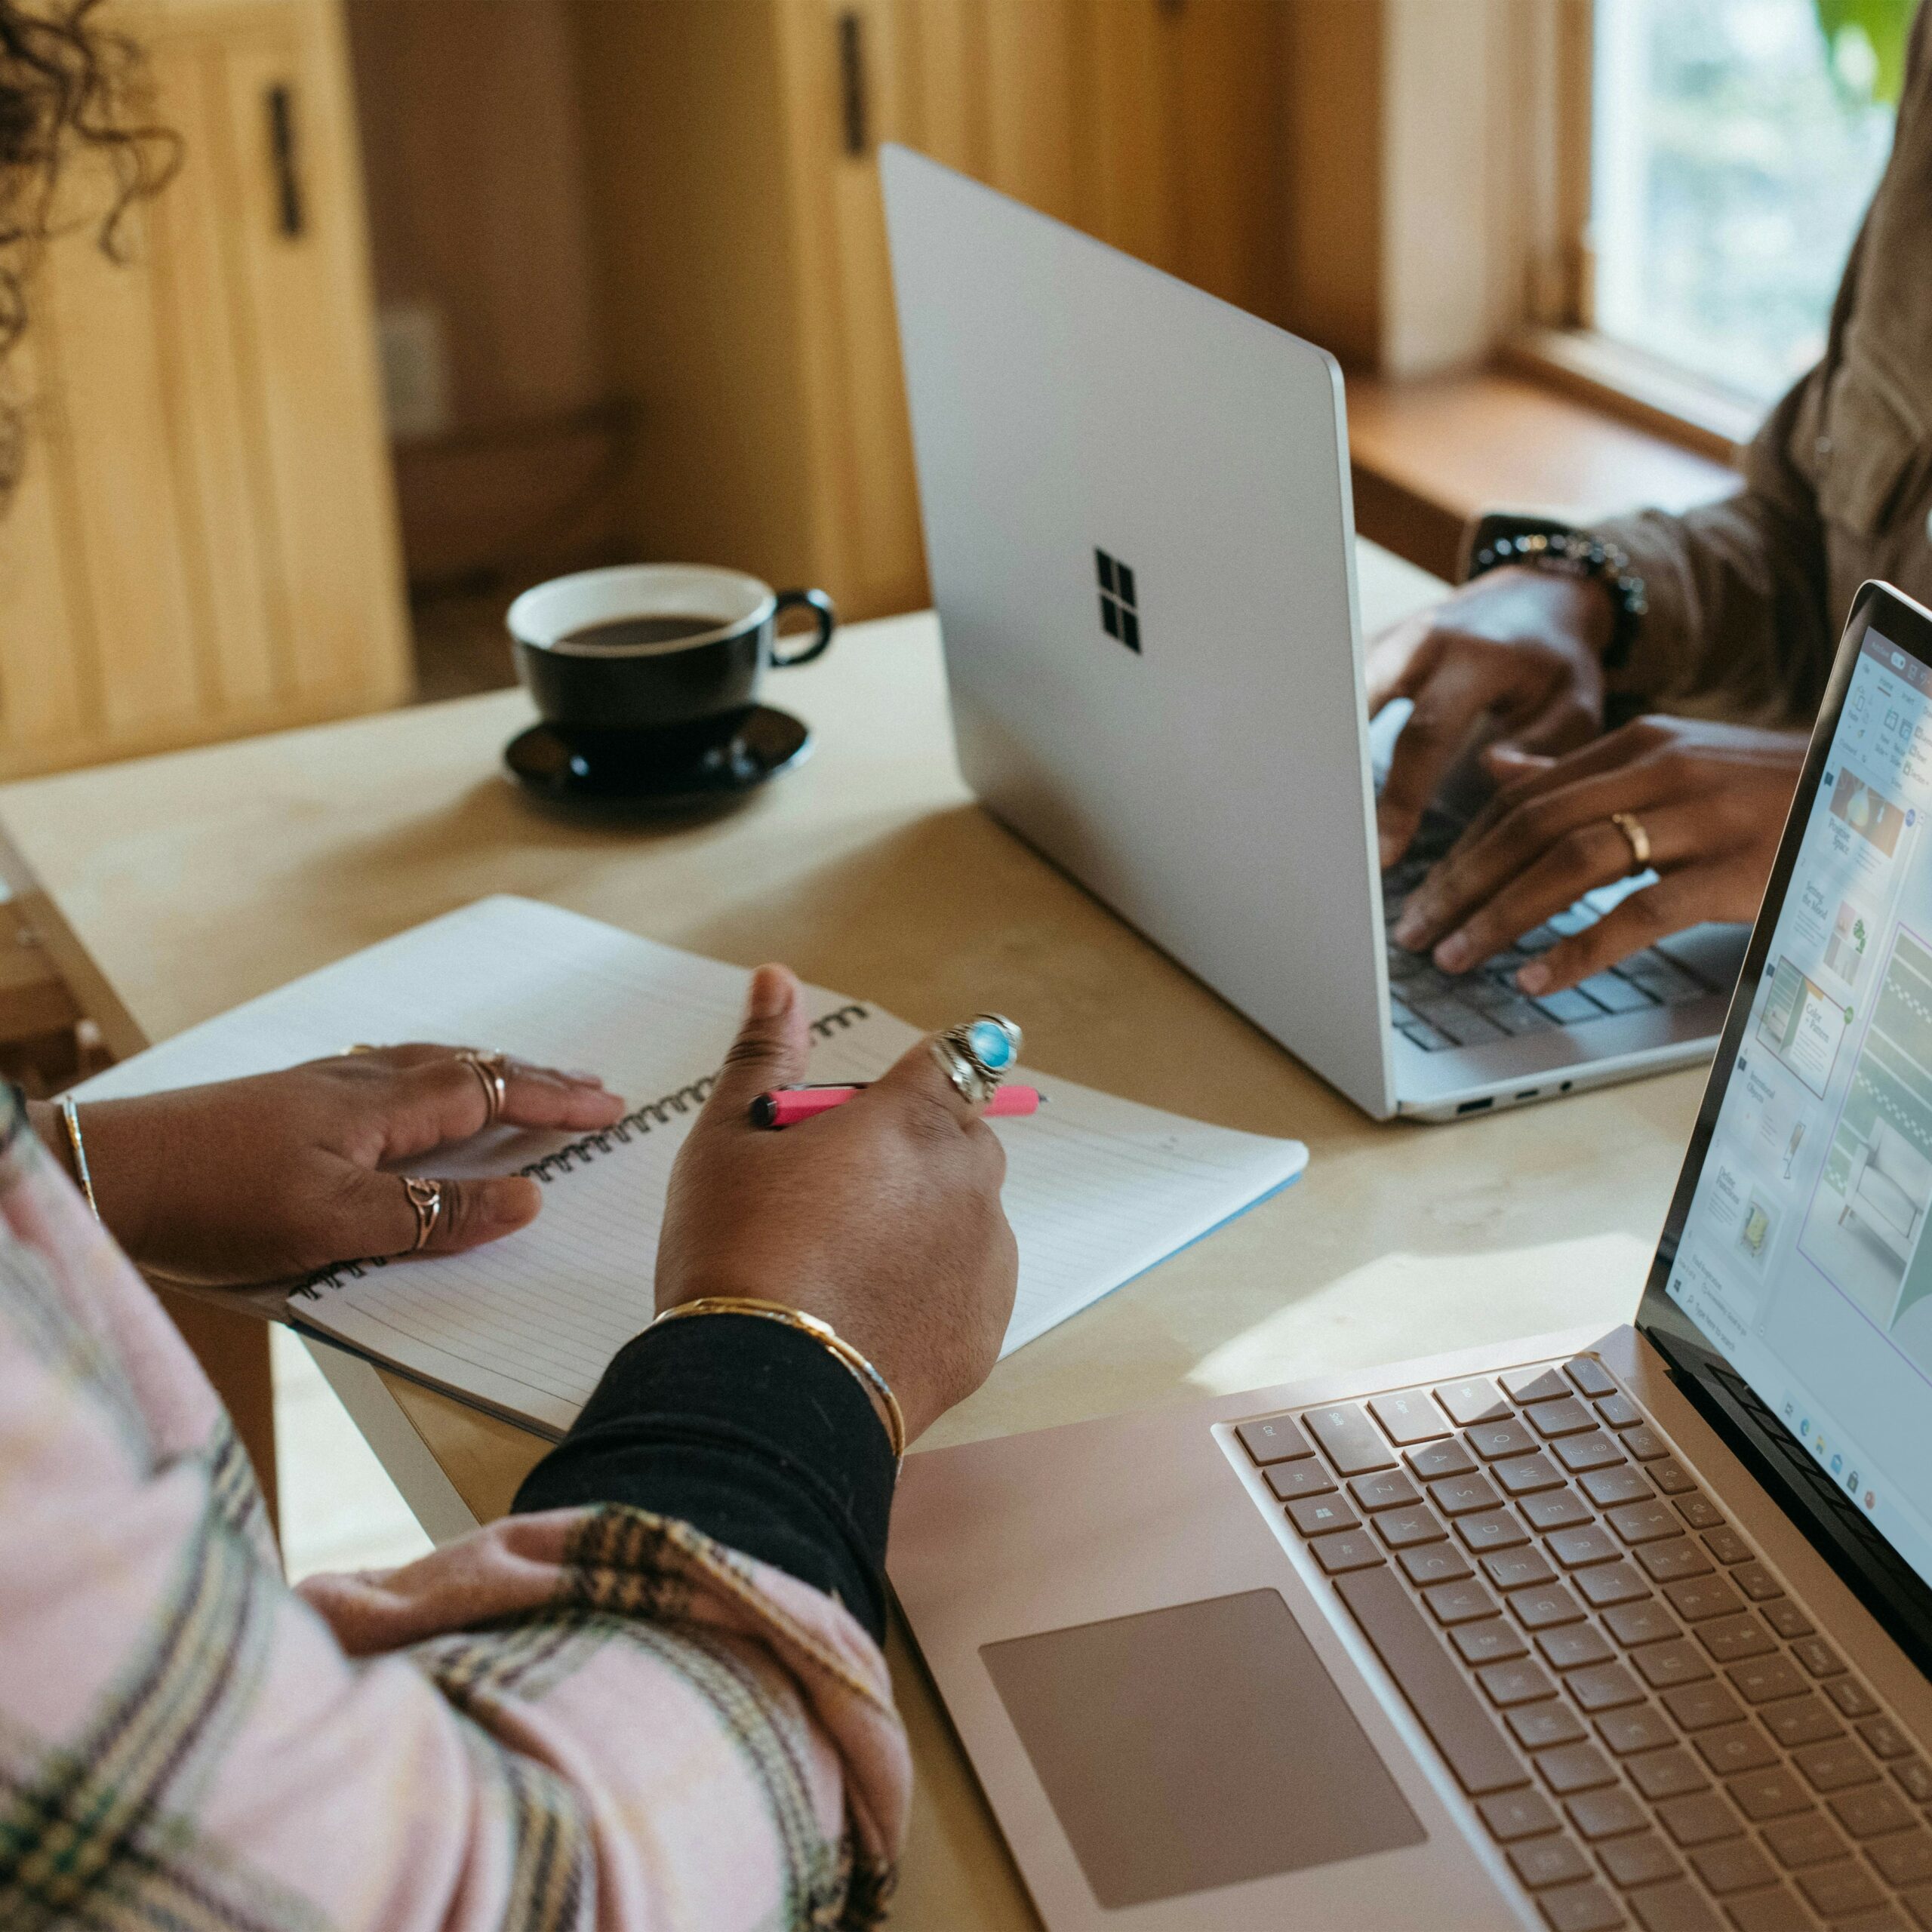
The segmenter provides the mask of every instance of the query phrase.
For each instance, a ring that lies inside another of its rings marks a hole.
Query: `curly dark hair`
[[[103,0],[0,0],[0,358],[15,345],[27,325],[26,289],[43,247],[56,232],[71,226],[93,229],[98,246],[112,259],[125,258],[128,212],[135,203],[161,190],[178,168],[182,152],[177,136],[146,121],[141,112],[144,65],[137,45],[93,20]],[[69,206],[55,194],[66,160],[85,149],[104,162],[104,185]],[[18,475],[23,440],[20,411],[0,401],[0,491]]]

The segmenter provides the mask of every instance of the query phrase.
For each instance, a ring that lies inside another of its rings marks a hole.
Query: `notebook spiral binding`
[[[610,1128],[586,1134],[515,1171],[546,1186],[555,1179],[611,1151],[614,1145],[626,1145],[678,1117],[701,1107],[716,1084],[716,1075],[709,1074],[653,1101],[632,1109]],[[384,1268],[398,1257],[380,1257],[346,1262],[311,1274],[288,1291],[290,1300],[319,1300],[321,1290],[340,1288],[346,1281],[358,1279],[370,1271]],[[822,1041],[870,1017],[870,1008],[854,1002],[812,1021],[810,1031]]]

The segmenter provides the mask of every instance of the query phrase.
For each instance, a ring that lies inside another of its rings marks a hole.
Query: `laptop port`
[[[1458,1117],[1491,1109],[1494,1103],[1492,1097],[1484,1097],[1460,1103],[1457,1109]]]
[[[1514,1096],[1515,1101],[1520,1103],[1532,1100],[1537,1097],[1540,1090],[1531,1089],[1519,1092]]]

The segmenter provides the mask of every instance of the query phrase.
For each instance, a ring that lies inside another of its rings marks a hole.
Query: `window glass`
[[[1769,403],[1818,356],[1844,261],[1889,149],[1911,0],[1595,0],[1592,235],[1595,257],[1594,325],[1601,331],[1759,402]]]

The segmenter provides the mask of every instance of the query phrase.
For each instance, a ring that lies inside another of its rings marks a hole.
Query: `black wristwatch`
[[[1466,582],[1501,567],[1514,566],[1543,570],[1601,584],[1611,597],[1614,611],[1613,631],[1601,660],[1606,669],[1615,672],[1627,662],[1647,605],[1644,580],[1631,569],[1629,557],[1618,546],[1557,520],[1494,512],[1480,518],[1469,535]]]

